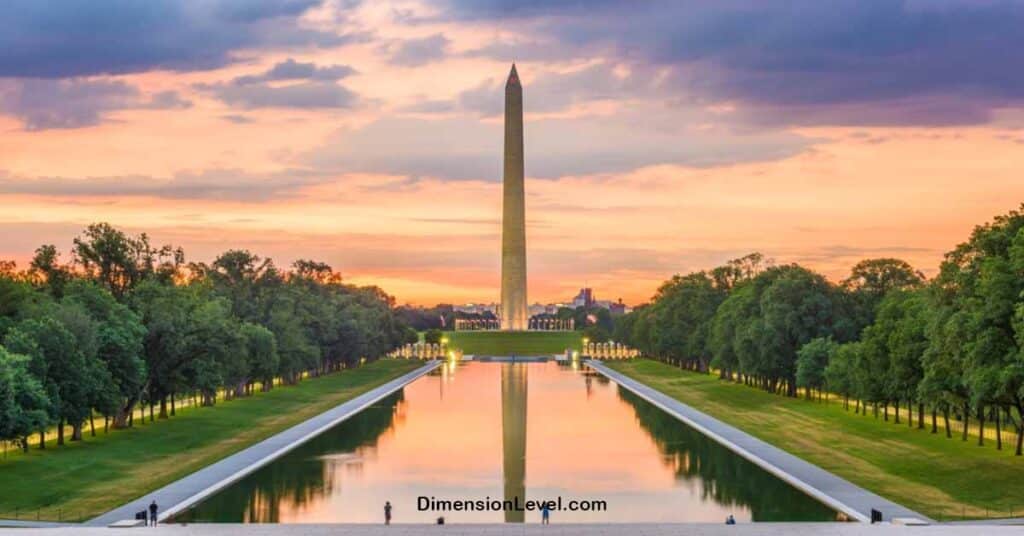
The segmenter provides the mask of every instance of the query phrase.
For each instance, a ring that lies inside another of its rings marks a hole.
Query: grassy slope
[[[923,430],[880,420],[844,411],[841,403],[819,403],[773,395],[756,389],[719,380],[712,376],[683,371],[662,363],[646,360],[608,362],[609,366],[677,399],[773,444],[863,487],[936,519],[1024,515],[1024,459],[1013,456],[1012,447],[1005,444],[1001,453],[989,442],[978,448],[975,437],[965,443],[957,437],[946,439],[942,433],[932,435],[928,426]]]
[[[449,346],[461,349],[465,354],[486,355],[546,355],[564,352],[567,348],[577,350],[581,348],[582,336],[579,332],[545,332],[537,331],[515,332],[485,331],[461,331],[459,332],[446,332],[445,336],[449,339]]]
[[[39,509],[41,519],[81,520],[90,518],[184,476],[418,367],[421,361],[381,360],[356,369],[304,381],[295,386],[279,387],[270,392],[205,408],[190,408],[179,412],[178,416],[105,435],[99,430],[97,436],[59,448],[53,446],[44,451],[33,450],[27,455],[11,453],[8,459],[0,461],[0,518],[14,519],[16,509],[21,517],[35,519]]]

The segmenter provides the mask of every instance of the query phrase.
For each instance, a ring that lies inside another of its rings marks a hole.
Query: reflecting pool
[[[722,522],[730,513],[739,521],[824,521],[838,519],[832,510],[599,375],[556,363],[475,363],[446,364],[176,517],[175,522],[382,523],[384,502],[392,503],[394,523],[430,523],[443,515],[447,523],[492,522],[540,522],[540,512],[498,509],[477,511],[420,511],[421,497],[453,501],[519,502],[562,499],[564,509],[570,501],[604,501],[606,508],[599,511],[552,511],[552,522]]]

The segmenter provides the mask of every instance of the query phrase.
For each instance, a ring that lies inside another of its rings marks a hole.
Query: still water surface
[[[552,522],[722,522],[730,513],[739,521],[835,521],[837,513],[597,374],[550,362],[546,363],[478,363],[446,364],[180,515],[174,521],[304,523],[381,523],[385,501],[391,501],[394,523],[430,523],[443,514],[448,523],[489,522],[540,522],[540,512],[493,511],[457,512],[418,511],[418,497],[433,497],[440,500],[555,500],[603,500],[608,505],[606,511],[552,512]]]

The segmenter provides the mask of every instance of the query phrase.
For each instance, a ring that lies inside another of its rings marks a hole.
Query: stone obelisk
[[[526,259],[525,231],[524,156],[522,87],[514,64],[513,63],[505,88],[503,195],[501,304],[500,317],[502,330],[511,331],[526,330],[528,321],[526,287],[527,274]]]

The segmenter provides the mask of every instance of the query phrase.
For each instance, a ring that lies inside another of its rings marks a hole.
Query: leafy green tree
[[[807,399],[811,399],[811,389],[817,389],[820,394],[826,383],[825,372],[830,360],[835,353],[839,345],[830,338],[826,337],[819,337],[812,340],[800,347],[797,354],[797,364],[796,379],[797,387],[805,387]]]
[[[438,329],[428,329],[424,334],[424,342],[430,344],[439,344],[443,336],[443,332]]]
[[[582,335],[587,338],[591,342],[598,343],[609,342],[611,339],[611,334],[602,326],[598,324],[594,324],[584,328]]]
[[[877,308],[875,322],[864,330],[862,337],[866,347],[877,353],[873,358],[880,368],[887,366],[881,377],[874,379],[875,385],[880,387],[886,401],[896,403],[896,422],[899,422],[899,406],[902,400],[906,402],[908,411],[913,411],[912,403],[919,401],[918,388],[924,373],[922,363],[924,353],[928,346],[928,340],[925,333],[929,304],[927,296],[924,292],[894,289],[884,297]],[[919,406],[919,425],[924,425],[920,421],[923,416],[923,406]]]
[[[753,283],[739,286],[731,294],[718,308],[712,320],[709,348],[713,356],[711,365],[720,370],[720,376],[724,378],[731,377],[733,372],[750,375],[756,374],[755,359],[750,359],[757,356],[756,348],[748,348],[742,344],[741,334],[747,335],[755,320],[757,312],[757,296],[758,286]],[[740,358],[741,352],[745,358],[742,366]]]
[[[843,281],[843,285],[849,292],[854,306],[853,313],[857,332],[873,322],[876,309],[885,296],[892,290],[907,290],[921,287],[925,280],[924,275],[903,260],[892,258],[863,259],[852,268],[849,277]]]
[[[970,394],[964,376],[966,358],[965,351],[968,335],[967,314],[948,307],[940,307],[933,312],[933,320],[925,327],[929,344],[922,357],[923,378],[918,387],[918,395],[924,401],[941,410],[945,424],[946,436],[951,437],[950,414],[951,408],[968,404]],[[963,437],[966,441],[966,426]]]
[[[143,356],[144,342],[147,331],[140,316],[126,305],[115,300],[112,294],[96,284],[85,281],[76,281],[67,285],[63,303],[81,306],[95,323],[96,357],[103,366],[100,375],[108,380],[101,383],[101,391],[97,396],[94,407],[106,416],[116,415],[118,408],[128,405],[142,391],[146,378],[146,366]]]
[[[54,410],[53,416],[58,424],[58,444],[64,444],[64,423],[70,424],[78,431],[89,414],[96,381],[94,375],[95,367],[88,361],[79,348],[74,336],[62,323],[48,316],[23,320],[9,331],[4,340],[4,345],[10,351],[31,357],[29,368],[33,375],[40,379]]]
[[[844,409],[849,409],[849,400],[851,396],[858,396],[855,369],[862,343],[856,342],[833,346],[824,374],[827,388],[843,396],[844,400]]]
[[[226,300],[214,300],[202,301],[192,312],[188,329],[186,352],[193,357],[185,368],[184,372],[188,385],[201,393],[203,405],[213,405],[216,401],[217,390],[221,387],[231,385],[240,381],[249,374],[245,355],[241,350],[244,345],[237,323],[230,313],[230,308]]]
[[[79,237],[74,239],[73,253],[77,264],[88,278],[98,282],[109,290],[116,298],[121,299],[135,286],[148,277],[155,277],[167,283],[171,282],[184,262],[184,255],[181,249],[175,249],[170,246],[156,248],[150,245],[147,235],[143,234],[136,237],[132,237],[106,223],[96,223],[88,226]]]
[[[8,329],[17,322],[24,311],[35,303],[35,298],[31,286],[27,283],[18,279],[12,274],[0,275],[0,338],[2,338]]]
[[[682,276],[675,276],[659,288],[649,313],[653,318],[651,334],[655,355],[666,357],[683,366],[703,371],[707,369],[713,357],[709,344],[714,315],[719,306],[727,298],[727,291],[716,286],[715,280],[705,272],[697,272]]]
[[[270,259],[263,259],[247,250],[230,250],[217,257],[209,267],[205,268],[205,277],[209,279],[215,292],[228,299],[233,314],[242,320],[256,322],[267,321],[266,309],[273,303],[273,298],[267,295],[274,289],[283,284],[283,278]]]
[[[16,442],[26,451],[28,450],[28,436],[32,433],[46,428],[50,421],[50,404],[45,391],[39,380],[28,371],[29,358],[8,352],[6,348],[0,345],[0,440]]]
[[[115,415],[114,422],[115,429],[128,426],[128,419],[136,405],[142,401],[144,395],[156,400],[162,400],[186,389],[183,372],[195,357],[190,351],[195,311],[205,299],[206,290],[201,285],[181,286],[168,285],[156,280],[147,280],[134,288],[129,299],[130,306],[138,314],[145,329],[143,338],[142,351],[146,374],[142,387],[131,397],[127,399]]]
[[[61,264],[59,253],[54,245],[43,245],[36,250],[28,272],[29,278],[38,286],[48,291],[50,295],[58,299],[63,296],[65,286],[73,279],[72,270],[67,266]]]
[[[309,338],[299,318],[294,309],[294,305],[283,301],[280,306],[274,308],[271,312],[267,327],[275,336],[280,363],[279,373],[288,384],[295,384],[299,379],[302,372],[313,369],[318,364],[320,356],[320,350]]]
[[[241,335],[244,339],[246,352],[249,360],[251,376],[256,381],[260,381],[263,391],[269,391],[273,384],[273,379],[277,376],[279,369],[279,360],[276,341],[273,333],[261,325],[243,322],[240,328]]]
[[[1020,209],[997,217],[990,223],[976,227],[968,240],[946,255],[934,284],[938,323],[934,330],[925,365],[925,378],[930,382],[926,389],[930,394],[938,391],[949,397],[963,398],[964,419],[970,413],[969,407],[973,405],[979,418],[979,444],[983,439],[986,406],[995,406],[997,415],[1009,409],[1017,410],[1016,454],[1021,455],[1024,440],[1024,326],[1021,317],[1024,304],[1024,216]],[[951,385],[939,384],[934,371],[951,368],[960,365],[963,393]]]

